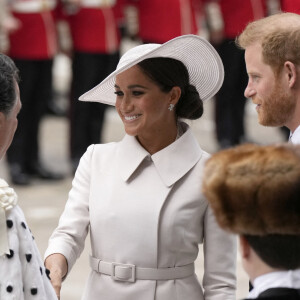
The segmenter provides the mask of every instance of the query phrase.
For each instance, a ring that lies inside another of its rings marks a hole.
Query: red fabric
[[[91,53],[108,53],[109,51],[107,43],[107,28],[109,25],[106,23],[104,15],[104,10],[109,11],[114,17],[114,11],[110,8],[103,9],[91,8],[82,8],[75,14],[69,16],[69,20],[73,42],[73,46],[76,51]],[[111,28],[114,34],[117,38],[117,45],[119,45],[120,36],[117,28],[117,24],[114,18],[114,23]],[[109,35],[108,36],[113,37]]]
[[[14,58],[23,59],[32,59],[36,60],[53,58],[56,52],[56,33],[53,15],[51,12],[44,12],[42,13],[13,13],[14,17],[18,19],[21,23],[21,28],[9,35],[9,40],[10,44],[9,55]]]
[[[243,31],[246,25],[253,20],[261,18],[265,16],[266,9],[264,0],[220,0],[220,4],[222,12],[225,27],[224,29],[226,38],[234,38]]]
[[[281,0],[281,7],[282,11],[288,12],[292,12],[295,13],[300,14],[300,1],[298,0]]]
[[[63,1],[58,1],[58,2],[53,13],[55,21],[67,21],[68,16],[67,16],[65,8],[62,2]]]
[[[127,0],[117,0],[115,6],[114,5],[113,9],[117,22],[122,22],[122,21],[124,18],[124,8],[126,4]]]
[[[165,42],[180,35],[189,33],[193,34],[197,34],[197,27],[194,8],[193,4],[193,0],[141,0],[136,2],[139,12],[139,35],[142,40],[151,41],[161,43]],[[192,16],[188,19],[182,15],[182,2],[186,8],[187,6],[189,10],[184,12]],[[186,28],[190,28],[188,32],[182,29],[186,27],[183,21],[187,22]]]

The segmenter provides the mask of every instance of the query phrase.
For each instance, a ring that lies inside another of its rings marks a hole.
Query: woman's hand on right
[[[68,268],[67,261],[64,255],[57,253],[50,255],[45,259],[45,266],[50,272],[50,277],[51,283],[53,287],[58,298],[59,300],[60,298],[60,293],[63,279],[67,273]]]

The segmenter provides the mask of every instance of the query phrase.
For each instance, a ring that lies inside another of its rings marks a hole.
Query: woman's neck
[[[138,136],[136,137],[139,142],[143,147],[145,149],[152,155],[168,146],[174,142],[176,140],[178,131],[176,125],[171,127],[173,128],[168,128],[164,130],[156,131],[158,132],[153,132],[147,136]]]

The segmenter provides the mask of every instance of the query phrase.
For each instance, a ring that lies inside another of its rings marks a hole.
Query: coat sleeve
[[[89,216],[89,202],[90,180],[90,165],[94,146],[91,145],[81,159],[73,181],[71,190],[63,213],[60,218],[58,226],[54,231],[50,238],[47,250],[46,249],[45,258],[50,255],[56,253],[61,253],[66,257],[68,264],[68,273],[69,273],[78,257],[79,257],[84,248],[85,240],[89,230],[89,225],[90,221]]]
[[[236,236],[223,231],[218,225],[210,207],[208,206],[205,214],[204,223],[204,275],[203,280],[204,296],[205,300],[232,300],[236,299],[236,269],[237,247],[237,240]]]

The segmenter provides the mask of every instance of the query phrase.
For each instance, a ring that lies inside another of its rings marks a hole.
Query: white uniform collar
[[[276,288],[280,287],[287,288],[293,288],[300,289],[300,269],[296,269],[298,270],[281,271],[268,273],[260,276],[255,279],[253,283],[254,288],[250,291],[248,298],[256,298],[263,292],[271,288]]]
[[[165,184],[168,187],[172,185],[183,176],[198,162],[202,155],[202,151],[197,141],[193,135],[192,131],[186,123],[180,123],[186,127],[186,130],[181,137],[165,148],[156,153],[151,156],[139,143],[136,138],[128,135],[127,134],[121,142],[117,157],[118,164],[120,165],[120,174],[123,180],[127,181],[145,158],[151,159],[156,167],[158,173]]]

